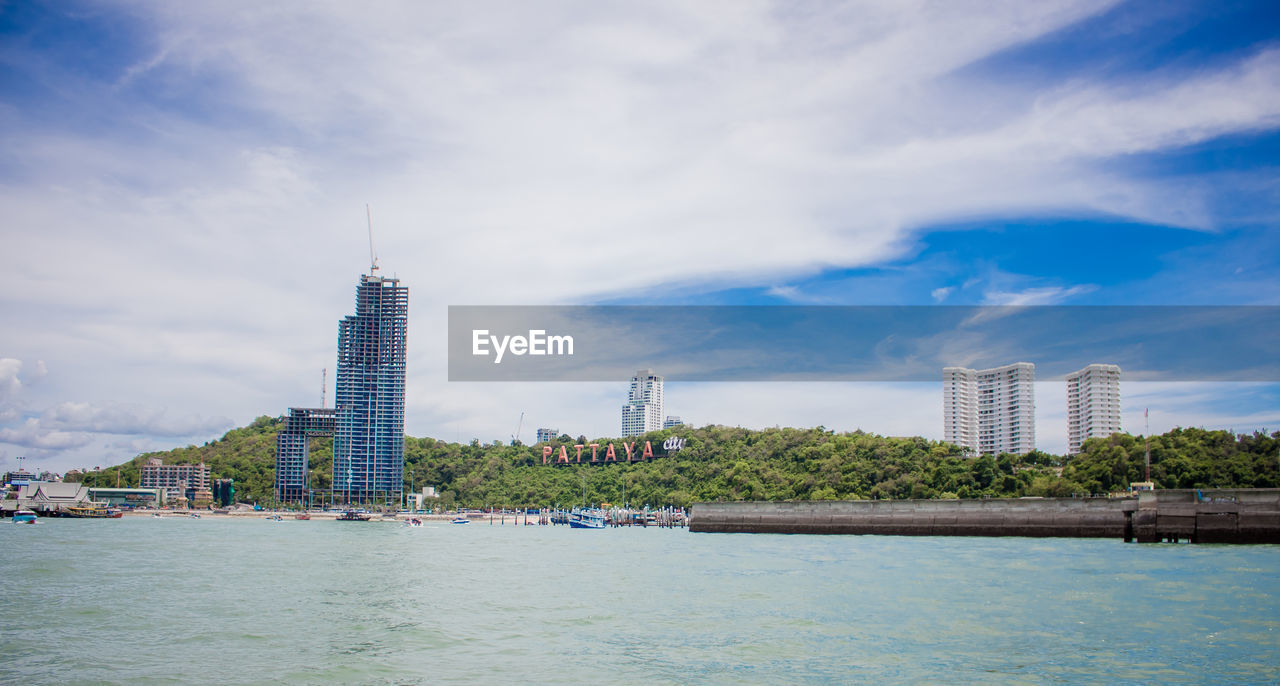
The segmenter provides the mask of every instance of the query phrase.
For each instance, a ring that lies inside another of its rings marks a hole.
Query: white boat
[[[36,523],[37,517],[35,512],[28,510],[16,510],[13,515],[13,523],[27,523],[32,524]]]
[[[423,521],[418,518],[412,518],[405,521],[405,526],[414,527],[419,527],[423,526]]]
[[[596,508],[573,508],[570,513],[569,522],[571,528],[602,529],[606,528],[606,517],[603,510]]]
[[[464,516],[459,515],[452,520],[452,524],[466,524],[470,523],[470,519]]]

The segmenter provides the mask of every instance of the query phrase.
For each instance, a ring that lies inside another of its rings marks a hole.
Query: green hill
[[[966,458],[955,445],[918,438],[891,438],[861,432],[835,433],[821,428],[752,430],[720,426],[670,428],[641,437],[656,446],[671,435],[686,438],[686,447],[672,456],[641,462],[543,465],[541,446],[448,443],[429,438],[405,437],[405,476],[413,491],[435,485],[445,506],[542,506],[583,502],[611,502],[656,505],[684,505],[704,500],[770,500],[1056,496],[1120,491],[1143,477],[1143,439],[1123,434],[1087,441],[1081,454],[1068,459],[1043,453]],[[1152,477],[1161,488],[1280,487],[1280,433],[1242,435],[1191,428],[1177,429],[1151,439]],[[203,462],[210,466],[212,478],[233,478],[239,500],[271,504],[274,485],[275,438],[282,425],[278,418],[263,417],[204,445],[143,454],[124,464],[83,476],[90,485],[137,485],[140,466],[155,456],[170,464]],[[314,439],[310,461],[314,489],[329,491],[333,439]],[[588,442],[581,437],[552,443],[566,446],[572,456],[574,444]],[[601,446],[613,442],[621,452],[621,439],[595,439]]]

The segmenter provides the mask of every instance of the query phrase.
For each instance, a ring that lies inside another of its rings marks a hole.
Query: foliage
[[[1143,477],[1143,439],[1123,434],[1086,441],[1082,453],[1067,459],[1039,452],[968,458],[955,445],[921,438],[889,438],[861,432],[836,433],[822,429],[775,428],[758,431],[725,426],[681,427],[626,440],[650,441],[655,448],[671,435],[686,438],[685,448],[669,457],[626,463],[621,439],[597,439],[589,442],[615,445],[623,461],[590,463],[590,448],[584,449],[584,462],[566,465],[542,464],[542,445],[450,443],[429,438],[405,437],[405,480],[411,491],[436,486],[441,506],[535,507],[599,502],[686,506],[696,501],[761,500],[956,498],[1054,496],[1122,491]],[[1277,462],[1280,433],[1235,436],[1226,431],[1178,429],[1151,439],[1152,478],[1162,488],[1275,487],[1280,484]],[[139,468],[148,458],[159,457],[167,464],[204,462],[211,467],[211,478],[235,478],[238,500],[270,503],[274,486],[275,437],[281,427],[280,419],[262,417],[207,444],[142,455],[119,467],[121,485],[137,485]],[[310,452],[312,484],[319,491],[329,490],[333,439],[313,439]],[[90,485],[115,486],[117,467],[85,474]],[[564,444],[573,460],[576,445],[590,443],[564,435],[550,443],[557,449]]]

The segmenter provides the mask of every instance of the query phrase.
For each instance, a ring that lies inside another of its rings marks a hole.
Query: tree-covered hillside
[[[889,438],[861,432],[836,433],[819,428],[752,430],[720,426],[682,427],[652,433],[639,439],[657,446],[670,435],[686,438],[686,448],[669,456],[642,462],[543,464],[541,446],[444,442],[429,438],[405,437],[405,483],[413,490],[435,485],[445,506],[531,506],[599,502],[685,506],[697,501],[1054,496],[1121,491],[1143,478],[1143,439],[1126,435],[1086,441],[1083,453],[1068,459],[1046,454],[966,457],[952,444],[917,438]],[[1280,433],[1234,436],[1226,431],[1178,429],[1151,439],[1152,478],[1161,488],[1280,487]],[[140,466],[154,456],[169,464],[206,462],[213,478],[234,478],[239,500],[271,503],[274,484],[275,437],[282,425],[279,419],[264,417],[204,445],[141,455],[126,464],[85,475],[85,481],[94,485],[116,485],[137,485]],[[315,439],[311,452],[312,485],[319,491],[329,490],[333,440]],[[615,444],[622,453],[622,439],[554,441],[553,446],[566,445],[571,456],[577,443]]]

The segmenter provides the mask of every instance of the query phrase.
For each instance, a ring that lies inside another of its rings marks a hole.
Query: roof
[[[88,500],[88,488],[80,483],[58,482],[36,482],[19,487],[18,498],[20,502],[69,503],[77,503]]]

